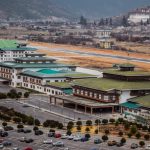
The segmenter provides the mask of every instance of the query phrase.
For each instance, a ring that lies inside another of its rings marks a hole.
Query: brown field
[[[141,62],[129,62],[124,60],[112,58],[99,57],[93,56],[84,56],[77,54],[72,54],[65,52],[57,52],[45,50],[39,49],[38,52],[42,53],[46,53],[47,55],[62,58],[62,60],[61,61],[66,63],[79,65],[80,66],[88,67],[101,68],[110,67],[113,65],[111,64],[122,63],[130,63],[134,64],[138,67],[146,70],[150,70],[150,64]],[[124,56],[140,58],[150,59],[150,54],[133,53],[129,53],[120,51],[111,50],[107,50],[92,48],[83,47],[79,46],[75,46],[58,44],[52,44],[36,42],[30,42],[31,45],[48,47],[50,49],[57,48],[61,48],[73,50],[80,51],[90,52],[94,52],[100,54],[111,54],[120,56]]]

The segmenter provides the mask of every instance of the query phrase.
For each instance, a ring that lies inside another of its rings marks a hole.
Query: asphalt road
[[[42,49],[50,51],[59,52],[71,53],[76,54],[84,55],[85,57],[85,55],[90,56],[103,57],[108,58],[112,58],[124,60],[128,60],[138,62],[150,63],[150,60],[141,58],[131,57],[122,56],[107,54],[100,54],[92,52],[85,52],[77,50],[71,50],[59,48],[49,48],[42,46],[31,46],[38,49]]]

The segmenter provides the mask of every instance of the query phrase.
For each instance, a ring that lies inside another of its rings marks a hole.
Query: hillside
[[[42,0],[12,0],[1,0],[0,7],[0,18],[21,18],[25,19],[40,18],[47,18],[48,16],[52,16],[69,18],[76,17],[82,15],[87,16],[85,17],[95,18],[118,15],[122,13],[124,13],[135,8],[140,7],[147,5],[150,5],[150,1],[148,0],[97,0]]]

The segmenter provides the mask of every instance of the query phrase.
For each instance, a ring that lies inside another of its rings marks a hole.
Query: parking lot
[[[41,149],[42,150],[64,150],[65,148],[69,148],[69,150],[91,150],[92,148],[96,148],[100,150],[129,150],[130,148],[131,143],[137,143],[139,142],[135,139],[128,139],[126,144],[125,145],[121,147],[113,146],[108,146],[106,141],[100,144],[94,144],[94,139],[97,138],[101,138],[102,135],[92,135],[89,141],[85,142],[71,140],[58,138],[50,137],[48,137],[48,128],[39,128],[45,133],[42,135],[38,135],[40,136],[35,135],[33,131],[30,133],[18,133],[17,130],[16,125],[13,125],[14,129],[15,130],[9,131],[8,132],[8,137],[2,138],[6,141],[8,141],[12,143],[12,146],[6,148],[8,148],[11,150],[15,147],[17,147],[21,149],[19,150],[24,150],[24,148],[29,147],[31,147],[35,150]],[[53,144],[44,144],[43,141],[51,138],[52,142],[62,141],[64,143],[64,147],[55,147],[51,145]],[[27,138],[25,139],[30,139],[30,138],[34,140],[32,143],[20,142],[20,139],[23,137]],[[115,140],[119,142],[121,138],[119,137],[117,137],[109,136],[109,140]],[[34,127],[32,126],[25,126],[26,129],[31,129]],[[63,134],[67,131],[60,130],[62,131],[56,131],[58,132],[62,134]],[[80,133],[73,134],[75,135],[79,135],[84,136]],[[143,150],[141,149],[143,148],[138,148],[135,150]],[[12,127],[12,124],[11,125]],[[147,143],[148,145],[148,142]],[[143,149],[144,150],[144,147]]]

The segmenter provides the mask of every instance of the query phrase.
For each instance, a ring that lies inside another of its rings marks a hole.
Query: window
[[[93,97],[93,93],[91,91],[90,93],[90,97]]]
[[[94,93],[94,98],[97,98],[97,93]]]
[[[21,79],[21,76],[16,77],[19,79]]]
[[[85,91],[85,96],[88,96],[88,91]]]
[[[83,95],[83,90],[81,90],[81,95]]]
[[[78,90],[77,88],[77,94],[81,93],[80,92],[79,88]]]
[[[104,100],[108,101],[108,96],[105,95],[104,98]]]
[[[99,95],[99,99],[102,99],[102,95],[100,93]]]

